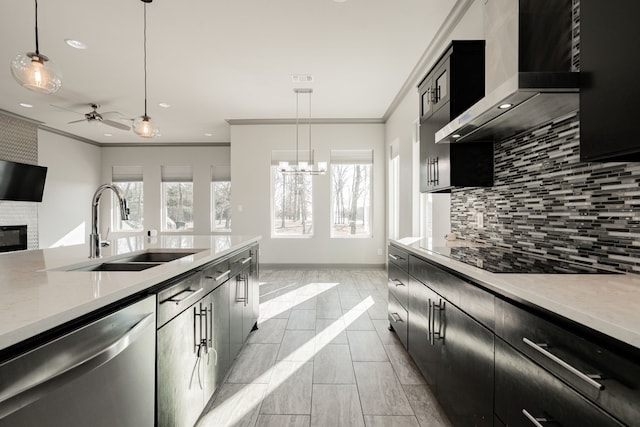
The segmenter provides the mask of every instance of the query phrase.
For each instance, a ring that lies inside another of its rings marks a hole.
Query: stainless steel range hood
[[[573,10],[571,0],[487,0],[485,5],[486,69],[486,83],[487,95],[435,134],[435,143],[465,142],[499,140],[518,134],[536,126],[579,110],[579,72],[571,72]]]

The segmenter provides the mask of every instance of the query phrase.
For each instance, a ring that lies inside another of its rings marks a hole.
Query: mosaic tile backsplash
[[[640,272],[640,163],[586,163],[579,160],[579,115],[575,114],[542,126],[522,135],[495,144],[495,182],[492,188],[461,188],[453,190],[451,196],[451,230],[464,238],[582,263],[609,266],[623,271]],[[484,214],[484,228],[476,228],[476,216],[479,211]]]
[[[38,151],[37,126],[19,119],[0,113],[0,159],[30,164],[38,164]],[[37,203],[30,202],[0,201],[0,225],[28,225],[27,244],[28,249],[37,249],[39,244]]]

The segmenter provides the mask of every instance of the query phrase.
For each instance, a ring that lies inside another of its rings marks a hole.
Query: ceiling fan
[[[107,119],[106,116],[109,115],[114,116],[112,115],[122,116],[122,114],[118,112],[114,111],[100,113],[96,110],[101,106],[98,104],[92,103],[88,105],[93,109],[90,112],[84,113],[84,119],[68,122],[68,124],[72,124],[82,122],[97,123],[101,123],[122,130],[128,131],[132,128],[127,125],[114,120]],[[69,111],[73,111],[62,107],[56,105],[56,107],[64,109]]]

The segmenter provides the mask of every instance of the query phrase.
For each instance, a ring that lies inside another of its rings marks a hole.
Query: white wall
[[[159,233],[161,229],[161,166],[166,165],[178,166],[185,165],[191,165],[193,169],[194,189],[194,234],[211,234],[211,221],[210,217],[211,205],[210,185],[211,181],[211,166],[229,166],[230,150],[228,146],[193,146],[177,147],[151,146],[147,147],[103,147],[101,172],[102,182],[111,182],[112,174],[112,166],[134,165],[143,167],[144,217],[144,230],[156,229]],[[103,217],[101,224],[101,233],[106,233],[106,228],[110,225],[109,210],[102,209]],[[232,231],[236,233],[234,217],[232,219]],[[235,190],[232,183],[232,197]],[[181,234],[186,233],[181,230]]]
[[[39,248],[45,248],[85,243],[90,232],[91,220],[91,198],[100,181],[100,148],[77,140],[42,130],[38,130],[38,164],[48,167],[46,182],[42,202],[38,207],[39,235]]]
[[[316,161],[329,161],[330,149],[374,149],[373,196],[373,238],[330,239],[330,175],[313,177],[313,200],[314,236],[310,238],[271,238],[271,177],[270,172],[271,150],[295,150],[295,125],[231,125],[231,152],[232,200],[234,223],[234,233],[261,235],[261,262],[272,264],[384,264],[385,258],[377,252],[385,247],[385,175],[384,124],[326,124],[312,126],[312,144]]]
[[[385,128],[385,143],[387,152],[394,141],[399,141],[400,163],[400,237],[417,236],[420,230],[419,224],[428,219],[432,222],[425,228],[432,230],[434,236],[440,238],[450,231],[450,219],[448,213],[450,209],[450,196],[445,194],[435,195],[430,202],[422,205],[434,208],[428,216],[426,212],[420,212],[419,218],[414,218],[417,210],[419,187],[415,189],[412,183],[414,175],[419,172],[414,168],[412,138],[414,124],[419,117],[419,100],[417,86],[420,80],[430,69],[449,43],[453,40],[483,39],[483,5],[485,0],[474,0],[462,17],[457,17],[457,23],[439,39],[439,42],[428,48],[432,54],[409,91],[401,100],[388,118]]]

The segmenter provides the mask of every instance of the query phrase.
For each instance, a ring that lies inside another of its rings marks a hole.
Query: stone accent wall
[[[0,113],[0,159],[30,164],[38,164],[38,153],[37,126],[11,116]],[[28,225],[28,249],[37,249],[39,244],[38,239],[38,216],[37,203],[30,202],[0,201],[0,225]]]

